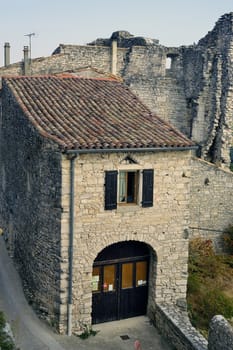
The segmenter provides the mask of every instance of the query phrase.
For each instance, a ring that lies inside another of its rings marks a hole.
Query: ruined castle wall
[[[204,159],[216,163],[222,163],[228,166],[230,161],[229,151],[233,143],[232,131],[233,127],[233,108],[232,104],[233,94],[233,13],[222,16],[213,30],[197,44],[188,47],[168,48],[157,44],[140,46],[132,46],[125,50],[123,55],[118,57],[118,73],[125,82],[154,113],[171,123],[201,146],[201,155]],[[97,64],[95,50],[100,50],[99,47],[91,46],[94,58],[91,65]],[[171,60],[171,68],[166,70],[166,62],[168,56]],[[64,52],[68,53],[68,46]],[[70,49],[73,54],[79,56]],[[107,70],[107,66],[101,67]]]
[[[195,46],[188,49],[184,48],[183,53],[183,61],[185,85],[186,94],[190,104],[192,116],[192,128],[191,133],[193,140],[197,141],[202,147],[202,157],[215,163],[229,164],[229,150],[233,142],[232,136],[233,120],[232,116],[233,112],[232,100],[233,96],[233,64],[233,13],[222,16],[217,23],[214,29],[210,32]]]
[[[130,79],[129,85],[131,89],[151,110],[154,113],[177,128],[182,132],[188,136],[190,135],[190,128],[191,122],[187,112],[187,105],[185,100],[185,96],[183,86],[177,79],[167,76],[166,77],[162,77],[146,79],[142,78],[134,77]]]
[[[139,98],[156,114],[165,120],[170,122],[188,136],[190,133],[190,121],[188,117],[187,108],[183,83],[182,71],[179,60],[179,56],[176,49],[171,49],[169,50],[161,46],[152,46],[140,47],[136,46],[131,48],[127,56],[127,63],[124,70],[120,73],[123,75],[124,81]],[[170,69],[166,69],[167,54],[175,51],[173,62]]]
[[[206,239],[213,239],[216,251],[222,251],[224,247],[222,236],[223,231],[231,224],[233,223],[233,212],[232,203],[233,189],[233,173],[217,167],[202,160],[195,158],[192,162],[191,194],[190,199],[190,231],[191,237],[202,237]]]
[[[22,65],[23,67],[22,63],[14,63],[16,64],[12,64],[6,67],[1,67],[0,70],[0,76],[12,75],[15,76],[22,75]]]
[[[2,121],[0,153],[0,168],[1,200],[0,213],[1,226],[10,251],[15,261],[22,279],[24,289],[29,300],[44,313],[57,317],[59,309],[60,275],[60,227],[61,209],[60,200],[61,196],[60,191],[61,174],[60,165],[60,153],[56,151],[56,146],[44,140],[27,121],[17,104],[5,87],[4,92],[4,102],[2,108],[4,117]]]
[[[111,64],[112,56],[110,47],[92,46],[64,45],[60,45],[55,54],[48,57],[43,57],[32,59],[27,75],[55,74],[65,72],[79,72],[81,69],[90,68],[96,69],[99,73],[111,73]],[[22,61],[21,63],[13,64],[6,67],[0,67],[0,76],[9,75],[25,75],[24,70],[24,64]],[[117,53],[117,72],[122,72],[124,68],[125,57],[129,49],[118,48]]]

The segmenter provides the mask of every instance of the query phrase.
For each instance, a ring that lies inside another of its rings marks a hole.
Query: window
[[[179,56],[177,54],[173,53],[168,53],[166,57],[166,61],[165,66],[166,64],[166,69],[167,71],[171,70],[169,71],[174,71],[177,67],[177,66],[179,63]]]
[[[141,172],[142,176],[140,178],[140,171],[131,170],[119,171],[119,173],[116,171],[107,171],[105,174],[105,210],[112,210],[117,208],[117,203],[122,204],[138,204],[139,198],[142,199],[140,203],[142,207],[149,207],[153,206],[153,191],[154,169],[146,169]],[[142,182],[141,189],[142,187],[142,192],[139,197],[139,177]],[[119,177],[119,183],[118,180],[118,175]]]
[[[166,69],[171,69],[171,65],[172,61],[171,57],[167,56],[166,59]]]
[[[131,288],[133,287],[133,263],[126,263],[122,264],[122,278],[121,287],[122,289]]]
[[[110,292],[114,291],[116,286],[115,287],[116,275],[116,265],[106,265],[105,267],[104,265],[103,277],[104,280],[103,285],[103,291],[106,292]]]
[[[146,285],[147,283],[147,261],[139,261],[141,262],[136,262],[136,285],[137,287]]]
[[[139,175],[137,171],[120,171],[119,174],[119,183],[118,198],[118,202],[121,203],[137,203],[138,183],[138,175]]]
[[[100,267],[93,267],[92,282],[92,291],[95,292],[99,292],[100,290],[101,285],[100,284]]]

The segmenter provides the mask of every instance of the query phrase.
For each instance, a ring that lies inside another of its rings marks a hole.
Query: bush
[[[198,238],[190,241],[189,264],[189,270],[187,292],[187,301],[189,314],[191,322],[195,327],[199,329],[205,337],[207,334],[209,323],[213,316],[217,314],[222,314],[225,318],[230,319],[233,317],[233,292],[232,288],[233,274],[233,257],[230,255],[219,256],[214,254],[214,253],[211,241]]]
[[[6,322],[3,312],[0,311],[0,349],[3,350],[12,350],[14,349],[14,345],[12,341],[6,334],[4,331],[4,329]]]
[[[225,318],[230,319],[233,315],[233,299],[226,296],[225,296],[223,292],[217,289],[213,289],[215,290],[206,290],[206,291],[202,296],[199,301],[198,316],[198,325],[200,328],[204,328],[208,329],[209,323],[214,316],[218,314],[223,315],[224,315]]]
[[[199,276],[198,276],[195,274],[191,274],[189,277],[188,281],[187,292],[192,294],[193,293],[197,293],[200,289],[201,284]]]
[[[224,235],[223,233],[223,238],[227,247],[226,247],[230,254],[233,254],[233,225],[230,225],[225,231]]]
[[[223,315],[228,319],[230,319],[233,315],[233,299],[226,296],[221,290],[216,289],[211,291],[207,291],[203,303],[205,307],[206,314],[210,321],[214,315],[218,314]]]
[[[214,278],[216,274],[220,267],[218,260],[214,253],[213,245],[211,240],[205,240],[201,238],[196,238],[190,241],[189,252],[189,270],[190,276],[195,273],[203,277],[207,277]]]
[[[211,240],[205,240],[199,237],[197,238],[195,238],[190,241],[189,250],[190,256],[213,256],[214,254],[213,245]]]
[[[3,312],[0,311],[0,330],[2,330],[5,326],[5,322],[6,324],[5,318]]]

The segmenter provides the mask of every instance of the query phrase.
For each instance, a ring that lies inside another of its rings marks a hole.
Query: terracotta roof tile
[[[9,87],[25,114],[42,135],[55,141],[64,149],[108,149],[141,148],[191,147],[195,145],[186,137],[172,126],[151,113],[149,109],[124,85],[118,81],[111,79],[89,79],[65,75],[60,76],[7,77],[3,79],[3,89],[5,84]]]

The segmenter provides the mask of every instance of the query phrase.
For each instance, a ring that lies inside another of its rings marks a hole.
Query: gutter
[[[73,154],[69,159],[70,159],[70,188],[69,209],[69,267],[68,300],[68,308],[67,313],[68,313],[67,317],[68,321],[67,328],[67,332],[68,336],[72,336],[72,307],[73,285],[73,253],[74,221],[74,191],[75,169],[75,160],[77,156],[77,154]]]
[[[126,153],[131,152],[158,152],[177,151],[197,150],[198,150],[199,146],[194,145],[194,146],[174,147],[163,147],[139,148],[122,148],[114,149],[116,148],[106,149],[71,149],[66,151],[65,153],[70,154],[83,154],[102,153],[118,153],[122,152]]]

